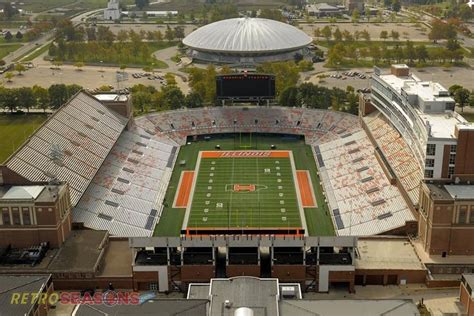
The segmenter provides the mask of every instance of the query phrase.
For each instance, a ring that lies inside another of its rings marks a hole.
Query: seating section
[[[422,170],[417,161],[409,146],[394,127],[389,124],[383,115],[378,112],[375,112],[363,118],[365,122],[376,141],[383,154],[389,163],[413,204],[414,205],[418,203],[419,195],[419,185],[423,177]]]
[[[58,110],[5,164],[11,170],[30,181],[48,181],[55,177],[59,180],[69,182],[72,206],[76,204],[89,185],[91,181],[127,124],[127,119],[111,111],[92,96],[81,92]]]
[[[317,164],[325,191],[325,195],[330,209],[335,229],[338,235],[359,235],[359,236],[380,234],[404,226],[406,221],[411,221],[415,219],[396,186],[391,185],[374,154],[374,147],[363,130],[350,135],[318,145],[314,147]]]
[[[298,108],[272,107],[216,107],[209,108],[191,109],[163,112],[136,119],[136,124],[147,130],[152,130],[156,133],[164,133],[180,144],[185,144],[187,135],[219,133],[231,133],[236,131],[249,132],[268,132],[294,134],[305,134],[306,142],[310,144],[339,138],[343,135],[361,129],[357,116],[339,112]]]
[[[88,228],[108,230],[113,236],[152,236],[155,225],[161,215],[163,201],[176,157],[178,149],[177,145],[164,136],[151,135],[141,128],[135,126],[127,131],[123,132],[73,212],[73,221],[78,222],[83,222]]]

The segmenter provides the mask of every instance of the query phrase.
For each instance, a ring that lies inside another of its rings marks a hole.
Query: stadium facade
[[[250,18],[246,17],[223,20],[209,24],[198,29],[187,36],[183,40],[183,44],[189,48],[189,55],[195,60],[205,62],[228,64],[255,64],[264,62],[275,61],[293,60],[296,54],[303,56],[309,55],[308,45],[312,43],[312,39],[302,31],[288,24],[273,20],[258,18]]]

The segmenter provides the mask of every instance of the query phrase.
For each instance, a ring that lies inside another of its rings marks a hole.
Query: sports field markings
[[[173,204],[173,208],[186,208],[188,205],[190,201],[190,196],[192,189],[192,185],[194,177],[194,171],[182,171],[179,182],[178,186],[178,190],[176,194],[175,195],[174,203]]]
[[[317,204],[312,184],[309,173],[307,170],[298,170],[296,171],[297,175],[297,180],[299,188],[299,191],[301,196],[302,206],[306,208],[313,208],[317,207]]]

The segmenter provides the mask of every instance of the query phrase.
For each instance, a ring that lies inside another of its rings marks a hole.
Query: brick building
[[[474,240],[472,237],[474,234],[474,185],[462,184],[428,183],[422,183],[420,190],[419,223],[419,230],[418,234],[423,244],[425,250],[428,254],[445,256],[450,255],[474,255]]]
[[[463,274],[461,279],[460,292],[460,302],[461,304],[464,308],[465,315],[469,316],[473,316],[474,314],[474,294],[472,289],[474,286],[474,275],[472,274]]]
[[[67,238],[71,231],[71,203],[67,184],[49,185],[51,184],[39,184],[35,185],[0,185],[0,246],[25,247],[39,244],[43,242],[49,242],[51,247],[60,247]]]

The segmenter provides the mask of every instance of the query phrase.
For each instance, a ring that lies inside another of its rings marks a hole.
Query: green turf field
[[[0,164],[6,160],[36,129],[41,124],[46,120],[47,116],[42,114],[26,115],[20,115],[0,114]]]
[[[311,148],[300,139],[298,140],[269,135],[253,135],[251,141],[249,136],[241,135],[214,136],[208,141],[201,140],[182,146],[179,151],[177,161],[186,161],[185,165],[176,164],[165,196],[164,207],[159,223],[155,226],[154,236],[179,236],[185,216],[186,209],[172,207],[182,170],[195,170],[198,155],[200,151],[209,150],[215,150],[215,146],[219,144],[222,150],[240,150],[243,143],[245,145],[245,149],[266,150],[270,149],[270,144],[276,145],[278,150],[291,150],[293,154],[295,166],[296,170],[309,170],[318,205],[318,208],[305,208],[304,210],[308,234],[312,236],[332,236],[335,234],[328,208],[324,200],[315,162]]]
[[[302,227],[299,213],[299,209],[293,174],[293,169],[289,158],[234,158],[201,158],[187,227],[217,227],[221,228],[230,227],[249,228],[270,227],[274,228],[287,227]],[[255,185],[255,191],[234,191],[234,184],[241,185]]]

